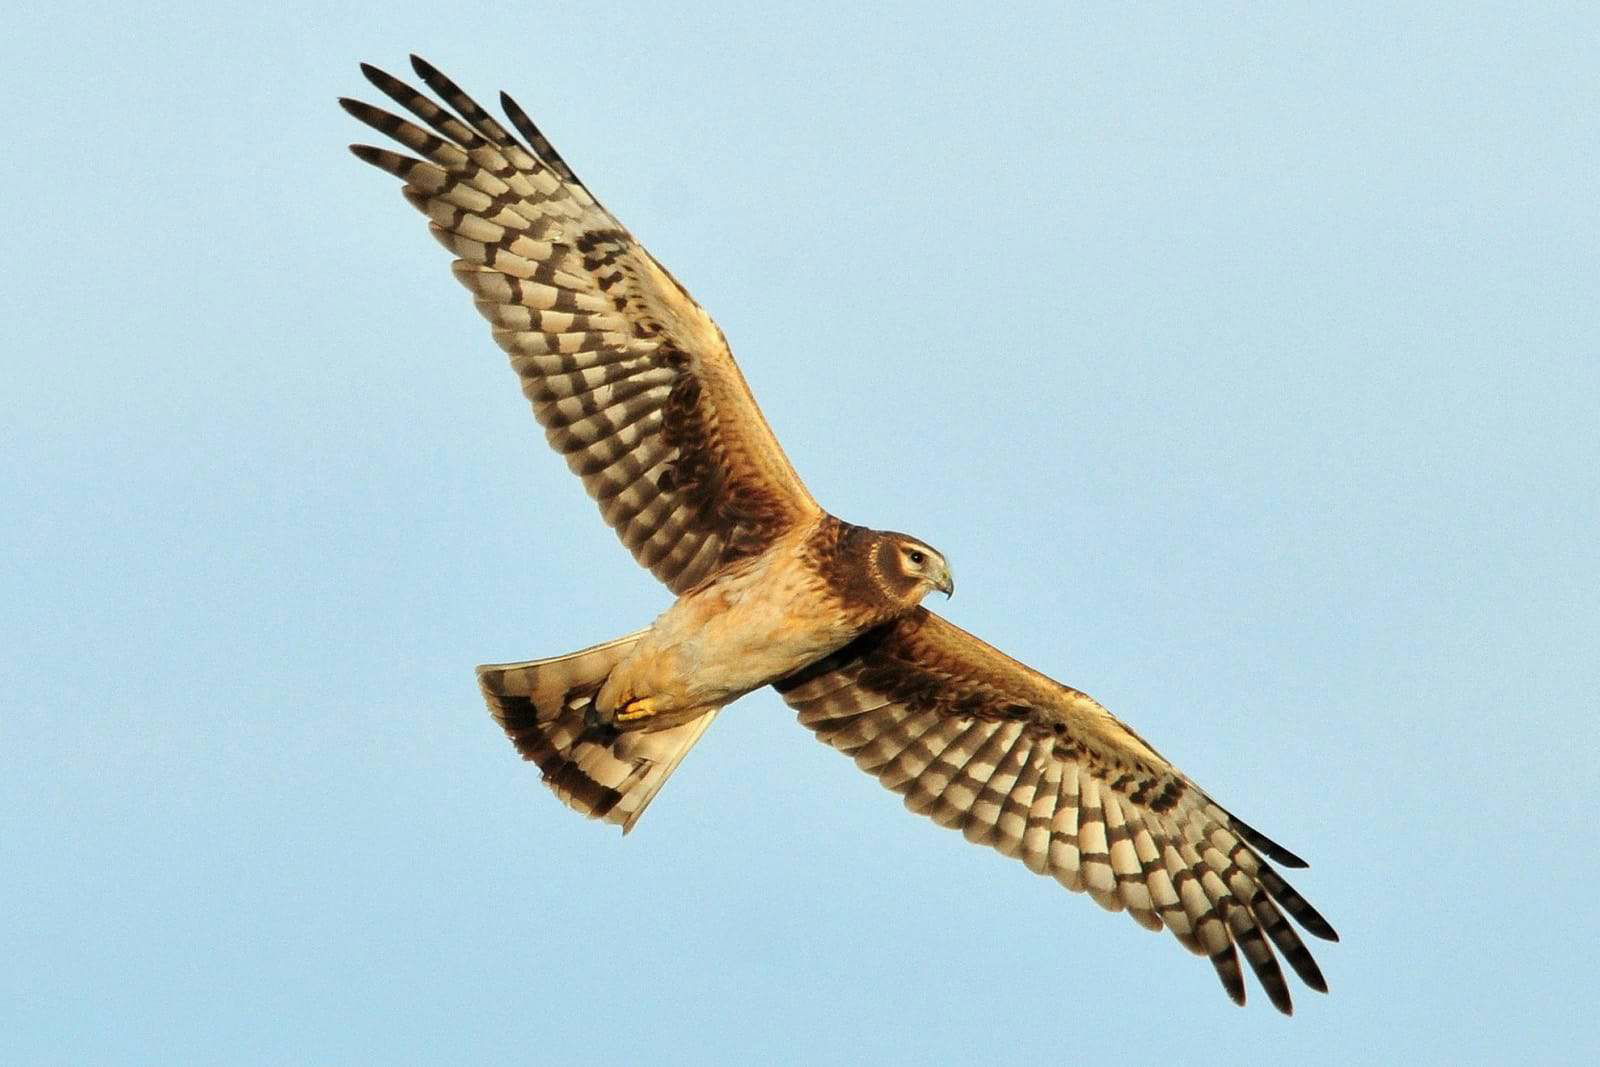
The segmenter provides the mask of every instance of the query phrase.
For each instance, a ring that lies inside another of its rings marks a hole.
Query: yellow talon
[[[614,721],[618,723],[634,722],[652,716],[656,711],[654,704],[650,698],[629,698],[620,705],[614,716]]]

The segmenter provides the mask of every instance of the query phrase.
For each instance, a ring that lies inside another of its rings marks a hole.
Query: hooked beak
[[[939,580],[935,585],[936,589],[945,594],[947,599],[952,598],[955,586],[952,577],[947,567],[942,573]]]

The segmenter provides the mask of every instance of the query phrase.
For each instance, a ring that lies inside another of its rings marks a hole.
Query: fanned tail
[[[477,668],[478,679],[490,709],[524,758],[538,765],[547,784],[568,805],[586,816],[617,824],[627,833],[716,715],[716,708],[682,724],[655,731],[623,731],[594,723],[590,714],[596,694],[617,662],[626,656],[645,631],[639,632],[562,657],[519,663],[484,665]]]

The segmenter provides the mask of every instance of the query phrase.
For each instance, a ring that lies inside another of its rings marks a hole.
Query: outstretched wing
[[[734,560],[758,554],[786,531],[821,514],[778,444],[737,368],[722,332],[676,280],[592,196],[512,99],[502,94],[502,106],[527,143],[516,138],[435,68],[414,55],[413,69],[457,114],[372,66],[361,67],[371,82],[433,131],[358,100],[340,100],[346,111],[414,152],[409,156],[365,145],[351,146],[355,155],[404,181],[404,197],[430,218],[430,231],[458,258],[452,266],[506,350],[550,442],[564,456],[636,559],[676,592],[682,593]]]
[[[1305,863],[1231,815],[1094,700],[1019,663],[951,623],[921,608],[908,617],[875,629],[838,652],[776,685],[803,723],[906,799],[906,806],[1024,863],[1153,930],[1168,928],[1188,949],[1209,956],[1230,996],[1241,1005],[1246,995],[1235,948],[1241,949],[1274,1005],[1287,1014],[1293,1006],[1273,945],[1308,986],[1325,993],[1326,981],[1284,912],[1316,937],[1337,941],[1336,932],[1266,861],[1302,868]]]

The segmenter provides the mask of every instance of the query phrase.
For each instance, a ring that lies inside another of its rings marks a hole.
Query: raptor
[[[407,151],[354,144],[356,156],[401,180],[404,197],[424,215],[510,362],[541,426],[630,552],[676,595],[674,603],[647,629],[562,657],[478,667],[479,685],[496,720],[562,801],[586,815],[631,829],[720,709],[747,693],[772,684],[813,732],[905,798],[906,806],[1005,854],[1209,958],[1231,998],[1245,1002],[1240,952],[1277,1009],[1293,1010],[1280,955],[1308,987],[1326,992],[1325,980],[1293,924],[1322,939],[1338,940],[1330,924],[1271,866],[1304,867],[1304,861],[1232,815],[1095,700],[1012,659],[921,605],[927,593],[954,591],[943,554],[916,537],[850,524],[821,508],[795,473],[753,399],[722,332],[677,280],[603,207],[510,96],[500,97],[514,134],[426,61],[412,56],[413,70],[445,106],[370,64],[365,77],[412,118],[346,98],[342,107]]]

